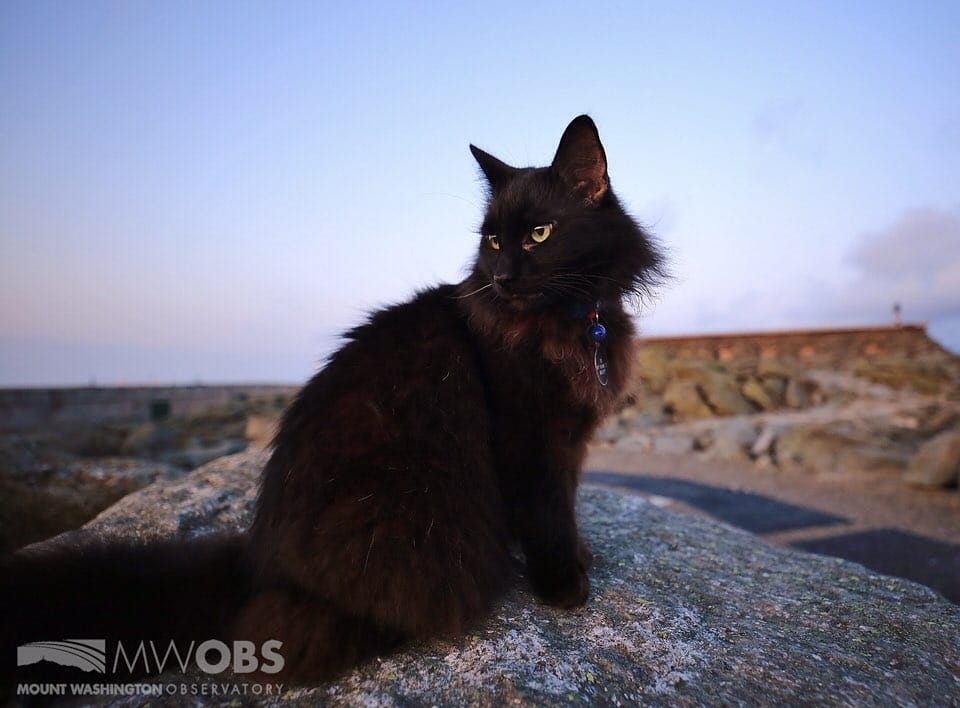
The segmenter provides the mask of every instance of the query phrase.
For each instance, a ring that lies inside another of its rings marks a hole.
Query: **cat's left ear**
[[[516,171],[516,168],[510,166],[491,155],[471,144],[470,149],[484,174],[493,192],[497,192],[513,175]]]
[[[560,141],[551,169],[556,175],[574,191],[580,194],[589,204],[598,204],[607,191],[609,186],[605,153],[595,124],[589,116],[581,115],[573,120],[566,129]]]

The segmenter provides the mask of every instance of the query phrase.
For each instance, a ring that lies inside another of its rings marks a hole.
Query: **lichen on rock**
[[[280,698],[261,699],[270,704],[376,706],[425,705],[636,705],[763,704],[950,705],[960,691],[960,609],[926,588],[905,580],[879,575],[852,563],[772,546],[749,534],[704,518],[660,509],[640,498],[594,487],[581,489],[579,514],[583,533],[595,552],[591,595],[585,607],[567,612],[540,604],[523,584],[511,591],[486,621],[465,637],[423,643],[368,663],[338,681],[313,687],[286,689]],[[215,461],[176,481],[159,483],[129,496],[76,533],[91,536],[195,535],[243,527],[248,521],[263,453],[246,453]],[[132,699],[108,699],[119,706]]]

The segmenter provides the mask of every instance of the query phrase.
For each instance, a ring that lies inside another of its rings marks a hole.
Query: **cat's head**
[[[473,270],[464,285],[477,292],[477,299],[496,307],[521,310],[557,307],[579,302],[620,300],[626,295],[644,295],[661,274],[661,258],[648,235],[621,207],[610,186],[606,156],[596,127],[591,118],[583,114],[572,121],[564,132],[551,166],[538,168],[514,168],[472,145],[471,150],[488,182],[488,202],[480,230],[480,246]]]

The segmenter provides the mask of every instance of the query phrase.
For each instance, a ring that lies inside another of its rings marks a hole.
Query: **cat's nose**
[[[516,279],[515,279],[514,275],[508,272],[499,272],[494,275],[493,282],[495,292],[501,295],[505,295],[509,294]]]

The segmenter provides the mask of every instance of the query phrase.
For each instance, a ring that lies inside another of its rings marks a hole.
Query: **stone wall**
[[[924,324],[905,324],[900,326],[846,328],[641,338],[641,343],[660,350],[670,359],[693,359],[724,362],[765,358],[792,359],[805,368],[849,368],[856,360],[896,358],[954,357],[927,335]],[[115,421],[140,422],[186,416],[235,401],[253,400],[292,395],[299,387],[278,385],[222,386],[32,388],[0,390],[0,431],[20,430],[37,426],[65,423]]]
[[[45,425],[115,421],[142,422],[187,416],[231,403],[290,396],[299,389],[295,386],[273,385],[142,387],[29,388],[0,390],[0,431],[20,430]]]
[[[795,330],[704,335],[670,336],[651,336],[640,339],[643,344],[653,344],[668,351],[668,356],[722,361],[761,358],[791,358],[808,367],[831,368],[845,368],[858,359],[867,358],[941,356],[949,354],[941,345],[927,335],[925,324],[904,324],[896,326]]]

